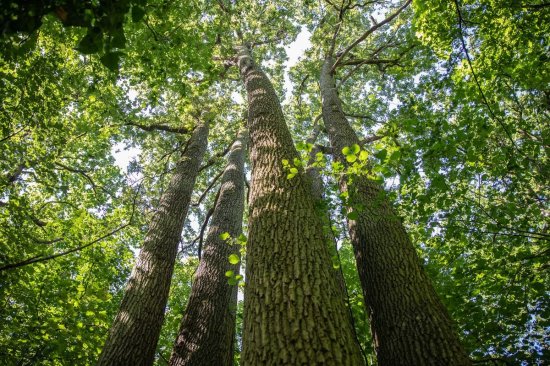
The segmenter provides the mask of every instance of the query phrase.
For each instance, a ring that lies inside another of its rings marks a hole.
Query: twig
[[[376,24],[369,29],[361,36],[343,51],[340,55],[331,69],[332,74],[340,64],[345,56],[356,46],[381,27],[386,24],[393,20],[398,15],[410,4],[412,0],[407,0],[405,4],[401,6],[398,10],[388,17],[379,23]]]
[[[204,236],[204,233],[208,224],[209,220],[213,213],[215,208],[215,203],[209,210],[206,215],[205,219],[201,227],[199,238],[198,253],[198,257],[199,261],[201,260],[202,252],[202,248]]]
[[[200,205],[208,193],[215,184],[220,177],[221,177],[224,172],[223,168],[212,180],[203,193],[202,193],[197,202],[192,204],[192,206],[196,207]]]
[[[97,187],[95,183],[92,178],[88,175],[88,171],[80,169],[70,167],[60,163],[56,162],[54,162],[54,164],[70,172],[80,174],[86,178],[90,183],[91,184],[95,194],[97,195],[96,187]]]
[[[156,131],[156,130],[169,132],[185,134],[190,132],[191,131],[187,128],[183,127],[176,127],[160,124],[146,125],[140,124],[136,122],[131,121],[127,121],[124,125],[130,126],[134,126],[146,131]]]
[[[88,243],[66,251],[59,253],[51,255],[45,256],[37,256],[29,258],[20,262],[10,264],[0,267],[0,271],[11,269],[18,268],[31,264],[45,261],[53,259],[73,253],[84,249],[116,233],[131,224],[129,222],[120,226],[108,233]]]
[[[22,128],[7,136],[1,139],[0,138],[0,142],[3,142],[18,134],[23,131],[24,131],[25,127],[22,127]]]
[[[106,234],[90,242],[72,249],[63,252],[50,255],[46,256],[41,255],[29,258],[20,262],[10,264],[0,267],[0,272],[6,270],[18,268],[35,263],[41,262],[53,259],[73,253],[84,249],[120,231],[126,227],[132,224],[133,218],[135,213],[137,197],[141,189],[141,184],[136,191],[136,193],[133,198],[132,207],[132,211],[129,219],[127,223],[123,224]]]
[[[493,111],[482,89],[476,74],[474,70],[468,50],[464,39],[463,32],[463,20],[459,5],[457,0],[453,0],[456,9],[458,21],[459,29],[459,35],[462,47],[464,52],[466,56],[467,61],[475,82],[479,91],[483,101],[487,108],[491,117],[499,123],[504,130],[507,136],[511,142],[513,147],[517,149],[515,142],[507,128],[500,118],[497,117]]]
[[[360,142],[360,144],[363,145],[376,141],[377,141],[385,137],[384,135],[375,135],[364,138]]]
[[[199,172],[200,172],[208,168],[214,164],[218,161],[218,158],[224,157],[230,150],[230,148],[232,144],[228,144],[230,145],[224,150],[223,151],[216,154],[211,157],[206,164],[199,168]]]

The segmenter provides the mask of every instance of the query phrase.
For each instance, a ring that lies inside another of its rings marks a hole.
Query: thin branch
[[[158,353],[160,357],[161,360],[167,365],[169,365],[169,361],[166,358],[162,353],[162,352],[159,351]]]
[[[54,162],[54,164],[70,172],[80,174],[86,178],[90,183],[95,194],[97,195],[96,187],[97,187],[95,183],[92,178],[88,175],[88,171],[80,169],[70,167],[60,163],[56,162]],[[108,191],[104,190],[105,191],[109,194],[110,194]]]
[[[62,241],[65,238],[61,237],[60,237],[53,239],[49,240],[45,240],[33,238],[32,240],[37,243],[40,244],[47,245]]]
[[[374,59],[356,60],[352,60],[346,61],[340,64],[341,66],[350,65],[357,65],[353,69],[348,72],[340,81],[338,84],[338,87],[342,85],[357,71],[363,66],[368,64],[375,65],[384,65],[382,64],[391,65],[398,65],[399,59],[391,60],[379,59],[381,60]]]
[[[336,39],[341,27],[343,21],[341,19],[340,21],[336,26],[335,32],[333,34],[330,45],[328,55],[333,57],[335,49],[336,45]]]
[[[222,169],[212,180],[203,193],[202,193],[197,202],[192,204],[192,206],[197,207],[200,205],[208,193],[216,183],[220,177],[221,177],[224,172],[224,169]]]
[[[483,101],[487,108],[491,117],[499,123],[504,130],[507,136],[511,142],[513,147],[516,148],[516,144],[507,128],[501,119],[496,116],[491,107],[482,89],[476,74],[474,70],[468,50],[464,39],[463,32],[463,19],[458,0],[453,0],[456,9],[458,21],[459,29],[459,35],[462,47],[464,52],[466,56],[467,61],[475,82],[479,91]]]
[[[22,127],[22,128],[7,136],[1,139],[0,138],[0,142],[3,142],[7,140],[25,130],[25,127]]]
[[[346,117],[362,119],[367,119],[372,121],[376,123],[379,123],[375,119],[367,115],[362,115],[350,113],[344,113],[344,114]]]
[[[199,172],[200,172],[208,168],[217,162],[219,158],[224,157],[230,150],[232,144],[229,144],[227,148],[221,152],[218,153],[212,156],[206,163],[206,164],[199,168]]]
[[[185,134],[190,132],[191,131],[187,128],[183,127],[176,127],[160,124],[146,125],[140,124],[136,122],[131,121],[127,121],[124,125],[137,127],[139,128],[146,131],[163,131],[177,133]]]
[[[198,257],[199,261],[201,260],[202,252],[202,248],[205,230],[212,215],[214,211],[215,205],[215,203],[209,210],[206,215],[205,219],[201,227],[199,238],[198,253]]]
[[[128,222],[118,227],[106,234],[90,242],[72,249],[63,252],[50,255],[46,256],[41,255],[29,258],[20,262],[10,264],[0,267],[0,272],[6,270],[18,268],[35,263],[41,262],[53,259],[70,254],[75,252],[80,251],[108,237],[113,235],[128,226],[132,224],[133,218],[135,214],[137,198],[141,189],[141,183],[134,195],[132,205],[132,210]]]
[[[146,26],[151,32],[155,41],[158,42],[159,42],[158,34],[157,33],[151,26],[148,21],[147,17],[145,17],[144,22]]]
[[[364,138],[360,142],[360,144],[363,145],[373,142],[377,141],[385,137],[384,135],[375,135]]]
[[[333,149],[331,147],[323,145],[317,144],[314,147],[320,152],[324,154],[328,154],[329,155],[333,153]]]
[[[542,3],[540,4],[532,4],[534,5],[529,4],[525,4],[521,5],[523,9],[524,8],[539,10],[550,6],[550,3]]]
[[[198,252],[198,256],[199,262],[201,259],[202,251],[202,247],[204,235],[204,233],[210,218],[214,211],[218,201],[220,194],[220,190],[218,190],[214,202],[212,206],[207,213],[200,232],[199,239]]]
[[[46,256],[36,256],[16,263],[8,264],[4,266],[0,267],[0,272],[6,270],[11,269],[18,268],[35,263],[41,262],[53,259],[73,253],[84,249],[108,237],[113,235],[131,224],[129,222],[120,226],[106,234],[90,242],[72,249],[63,252],[50,255]]]
[[[23,171],[26,167],[26,164],[24,163],[20,163],[13,173],[8,176],[7,179],[7,185],[9,185],[17,180],[23,172]]]
[[[395,12],[387,18],[380,22],[376,24],[369,29],[361,36],[343,51],[340,55],[331,69],[332,74],[340,64],[346,55],[356,46],[381,27],[386,24],[392,21],[398,15],[410,4],[412,0],[407,0],[404,5],[403,5]]]

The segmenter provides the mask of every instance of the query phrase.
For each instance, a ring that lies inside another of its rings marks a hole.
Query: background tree
[[[236,140],[232,145],[227,160],[227,165],[221,177],[221,185],[216,198],[209,230],[203,247],[200,264],[194,277],[194,282],[186,309],[181,322],[179,333],[176,339],[170,360],[170,365],[232,365],[235,334],[235,322],[237,302],[237,284],[242,277],[239,273],[240,246],[236,240],[243,241],[242,232],[242,219],[244,208],[244,165],[247,142],[247,133],[244,129],[239,132]],[[231,237],[235,243],[230,242]]]

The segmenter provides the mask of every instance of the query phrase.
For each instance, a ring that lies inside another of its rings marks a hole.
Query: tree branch
[[[108,237],[113,235],[128,226],[132,223],[135,212],[136,206],[136,202],[140,189],[138,188],[133,198],[132,207],[132,211],[129,218],[128,222],[118,227],[106,234],[90,242],[80,246],[68,250],[63,252],[45,256],[41,255],[29,258],[20,262],[5,265],[0,268],[0,272],[6,270],[18,268],[35,263],[41,262],[53,259],[70,254],[75,252],[80,251]],[[61,240],[53,239],[56,242]]]
[[[374,136],[369,136],[361,140],[360,139],[360,144],[363,145],[376,141],[377,141],[385,137],[384,135],[372,135]]]
[[[355,47],[364,40],[371,34],[373,33],[381,27],[386,24],[393,20],[398,15],[410,4],[412,0],[407,0],[404,5],[401,6],[398,10],[388,17],[381,22],[376,24],[369,29],[361,36],[343,51],[338,58],[330,71],[333,73],[340,64],[346,55]]]
[[[341,66],[345,66],[360,65],[358,66],[367,65],[390,64],[395,64],[400,60],[396,59],[350,59],[346,61],[342,61],[339,65]]]
[[[202,252],[202,248],[204,236],[204,233],[208,224],[209,220],[213,213],[215,208],[215,202],[214,204],[209,210],[207,213],[200,232],[199,238],[198,253],[198,257],[199,261],[201,260]]]
[[[7,185],[9,185],[12,183],[13,183],[19,178],[26,166],[26,164],[24,163],[22,163],[18,165],[14,172],[7,177]]]
[[[96,187],[97,187],[95,183],[92,178],[88,175],[88,171],[81,169],[73,168],[57,162],[54,162],[54,164],[70,172],[80,174],[86,178],[90,183],[92,186],[92,188],[97,195]]]
[[[73,253],[84,249],[118,232],[131,224],[129,222],[120,226],[108,233],[90,242],[72,249],[63,252],[50,255],[46,256],[37,256],[29,258],[20,262],[5,265],[0,268],[0,272],[6,270],[18,268],[35,263],[41,262],[53,259]]]
[[[227,148],[221,152],[218,153],[212,156],[206,163],[206,164],[199,168],[199,172],[200,172],[208,168],[217,162],[218,158],[224,157],[230,150],[230,148],[232,144],[229,144]]]
[[[208,193],[210,191],[217,181],[222,175],[224,171],[224,169],[222,169],[212,180],[205,190],[199,198],[197,202],[192,204],[192,206],[197,207],[200,205]]]
[[[491,117],[499,123],[504,130],[507,136],[511,142],[513,147],[516,148],[516,144],[507,128],[503,122],[496,116],[491,107],[482,89],[476,74],[474,71],[469,53],[464,39],[463,32],[463,20],[459,5],[457,0],[453,0],[456,9],[458,21],[459,29],[459,35],[462,47],[463,50],[466,56],[467,61],[475,82],[479,91],[483,101],[487,108]]]
[[[177,133],[185,134],[191,132],[188,128],[182,127],[176,127],[160,124],[145,125],[135,122],[131,121],[127,121],[124,125],[137,127],[139,128],[146,131],[163,131]]]

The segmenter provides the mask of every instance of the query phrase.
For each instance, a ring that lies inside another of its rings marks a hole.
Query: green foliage
[[[175,339],[178,333],[180,324],[185,308],[187,301],[190,295],[193,276],[199,264],[196,257],[191,257],[181,261],[177,261],[174,271],[166,313],[165,314],[164,323],[157,347],[157,357],[155,361],[155,365],[166,365],[165,359],[169,359]]]
[[[427,270],[459,328],[462,339],[474,359],[501,358],[512,364],[545,362],[549,315],[548,235],[548,62],[549,7],[497,0],[413,1],[413,7],[353,49],[348,59],[398,60],[390,63],[340,67],[335,71],[340,99],[352,126],[363,137],[380,136],[375,142],[343,148],[345,165],[318,151],[310,161],[315,144],[329,145],[323,132],[315,143],[306,142],[321,110],[318,83],[320,62],[329,50],[337,24],[341,24],[334,50],[342,51],[374,23],[370,16],[381,17],[397,4],[366,3],[341,13],[330,3],[281,1],[237,2],[178,1],[129,1],[105,2],[31,2],[0,10],[2,29],[0,68],[0,267],[58,254],[98,240],[87,248],[53,259],[0,272],[0,343],[0,359],[7,364],[94,364],[113,318],[136,251],[180,153],[185,147],[189,135],[139,127],[160,125],[191,130],[196,124],[196,115],[207,109],[214,118],[206,161],[213,161],[198,177],[173,281],[164,327],[159,341],[157,365],[169,356],[197,263],[194,241],[216,194],[203,194],[224,164],[221,153],[231,142],[241,124],[244,106],[234,102],[232,94],[243,92],[236,68],[229,67],[238,30],[253,49],[283,100],[285,49],[302,26],[312,32],[312,46],[288,75],[295,88],[283,105],[301,158],[281,162],[289,180],[313,167],[321,170],[327,188],[321,208],[331,214],[325,230],[342,240],[346,220],[356,220],[363,209],[352,202],[352,194],[336,194],[339,180],[363,175],[382,184],[408,229]],[[345,239],[338,252],[333,248],[333,266],[343,269],[359,339],[372,363],[374,354],[351,246]],[[239,245],[240,254],[226,259],[231,263],[245,265],[246,236],[232,238],[226,233],[219,237],[230,245]],[[139,151],[126,170],[117,168],[113,154],[124,148]],[[225,274],[231,286],[242,282],[243,277],[230,270]]]
[[[33,0],[19,3],[13,1],[9,6],[3,7],[0,13],[0,24],[3,30],[0,42],[0,48],[8,52],[17,52],[17,46],[19,32],[30,33],[36,32],[42,24],[44,15],[53,14],[66,28],[74,26],[86,28],[86,33],[74,48],[83,54],[102,54],[101,60],[102,64],[112,71],[118,71],[120,52],[119,50],[124,48],[126,42],[123,27],[127,13],[131,10],[132,22],[140,22],[145,15],[146,0],[98,1],[37,1]]]

